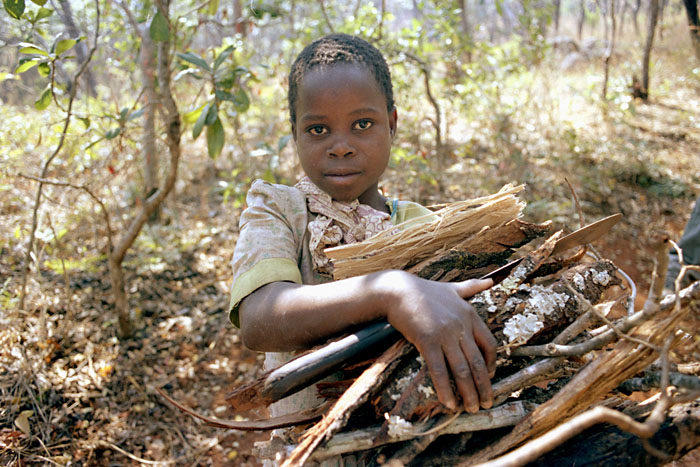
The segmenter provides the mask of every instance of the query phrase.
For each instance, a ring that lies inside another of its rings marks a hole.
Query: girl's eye
[[[316,125],[311,127],[307,130],[311,135],[318,136],[325,134],[327,131],[325,127],[318,125]]]
[[[369,120],[363,119],[363,120],[356,121],[354,125],[354,129],[361,130],[366,130],[372,127],[373,123],[373,122]]]

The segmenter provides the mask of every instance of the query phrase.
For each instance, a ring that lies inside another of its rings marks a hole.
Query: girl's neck
[[[381,212],[390,213],[389,208],[387,204],[387,198],[382,195],[377,189],[373,190],[369,190],[361,195],[357,200],[361,203],[367,205]]]

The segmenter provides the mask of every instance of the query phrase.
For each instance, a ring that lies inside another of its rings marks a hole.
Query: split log
[[[458,281],[481,277],[487,273],[497,265],[503,264],[512,255],[514,250],[548,233],[551,228],[551,223],[535,224],[528,223],[518,219],[513,219],[498,229],[490,229],[472,238],[468,238],[447,250],[435,252],[432,257],[417,263],[408,265],[407,270],[423,278],[446,282]]]

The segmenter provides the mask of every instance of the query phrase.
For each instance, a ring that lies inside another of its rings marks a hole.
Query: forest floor
[[[259,465],[250,452],[255,441],[267,438],[267,433],[230,431],[207,427],[174,409],[153,390],[162,387],[173,397],[200,412],[220,418],[237,418],[227,407],[224,398],[232,388],[259,375],[262,356],[245,349],[227,318],[228,293],[231,277],[229,263],[237,236],[238,208],[213,194],[206,178],[193,169],[183,187],[169,199],[160,217],[169,222],[147,226],[125,262],[129,297],[139,327],[134,338],[118,340],[105,260],[99,260],[82,269],[63,273],[44,268],[30,277],[25,310],[16,307],[16,290],[22,276],[23,250],[8,244],[0,248],[0,294],[3,310],[0,321],[0,465]],[[478,176],[528,182],[526,220],[554,219],[557,226],[578,226],[576,210],[570,203],[563,176],[570,178],[589,221],[617,212],[624,213],[623,221],[594,246],[600,255],[611,259],[637,281],[639,301],[643,300],[652,265],[644,241],[653,228],[665,229],[678,240],[700,188],[700,79],[658,78],[660,91],[647,103],[631,101],[634,111],[607,110],[598,103],[583,99],[577,106],[576,125],[567,133],[556,125],[538,133],[529,132],[534,148],[542,140],[549,141],[547,149],[559,159],[530,159],[488,166]],[[11,239],[17,225],[28,224],[36,185],[25,179],[15,178],[12,189],[1,191],[0,227],[4,239]],[[565,114],[564,101],[572,102],[580,95],[562,75],[559,110]],[[84,227],[86,239],[92,235],[89,225]],[[483,193],[460,193],[468,198]],[[464,171],[454,177],[471,176]]]

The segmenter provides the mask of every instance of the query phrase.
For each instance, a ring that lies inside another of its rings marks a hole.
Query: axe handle
[[[329,343],[318,349],[298,357],[281,366],[270,373],[265,381],[261,394],[265,399],[274,400],[279,400],[296,392],[301,389],[322,379],[338,370],[345,363],[352,361],[358,361],[358,357],[370,355],[372,351],[386,348],[401,337],[400,333],[387,322],[382,320],[369,325],[362,329],[339,340]]]

